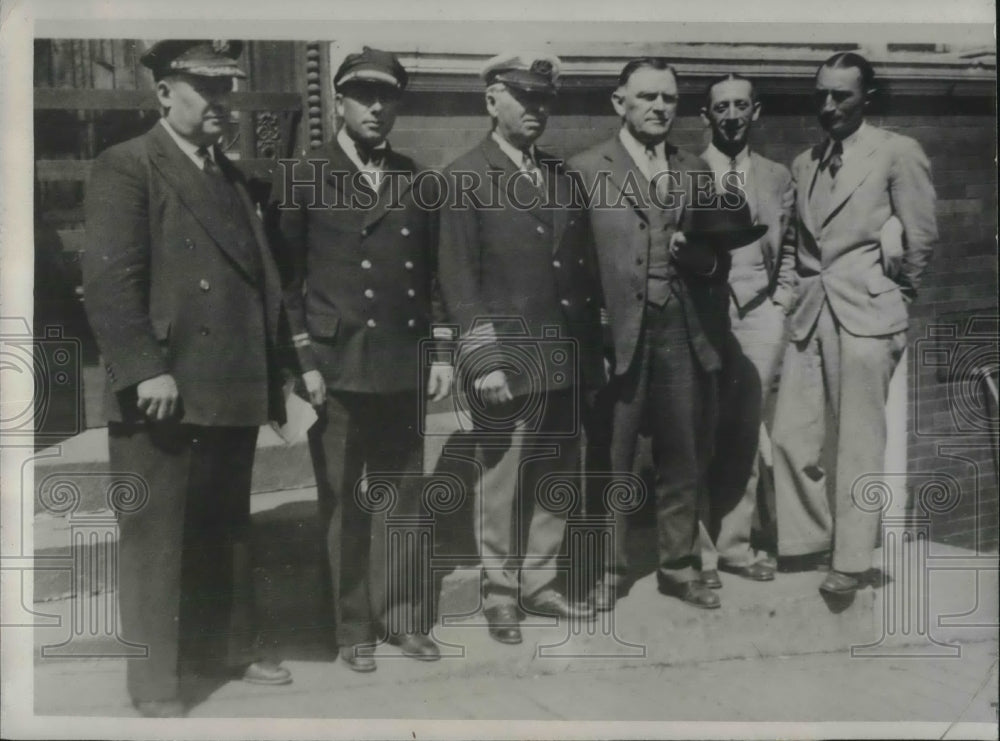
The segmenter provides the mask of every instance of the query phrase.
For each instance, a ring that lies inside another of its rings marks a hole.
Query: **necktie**
[[[531,180],[535,187],[540,187],[541,183],[541,173],[531,154],[530,150],[522,150],[522,170],[530,174]]]
[[[357,153],[362,164],[374,168],[381,168],[384,161],[384,148],[374,148],[366,147],[361,144],[356,142],[355,144]]]
[[[197,148],[196,154],[201,158],[203,172],[213,176],[217,177],[222,173],[211,155],[208,148],[204,146]]]
[[[834,141],[834,142],[827,160],[827,165],[829,169],[831,177],[835,178],[839,170],[842,166],[843,145],[841,141]]]

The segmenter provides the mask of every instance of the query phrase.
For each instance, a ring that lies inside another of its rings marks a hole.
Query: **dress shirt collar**
[[[736,159],[736,170],[745,172],[749,171],[751,163],[749,146],[746,146],[733,158],[719,150],[714,143],[710,143],[705,153],[705,159],[717,175],[731,170],[730,165],[732,159]]]
[[[494,129],[491,133],[493,139],[508,158],[520,169],[524,169],[523,156],[524,152],[513,145]],[[537,166],[537,153],[533,143],[529,148],[529,152],[532,160]]]
[[[379,170],[382,168],[372,163],[362,163],[355,140],[348,134],[345,126],[342,125],[336,136],[337,141],[343,151],[359,171],[366,171]],[[387,141],[383,141],[378,145],[372,148],[372,152],[382,152],[388,149]]]
[[[857,145],[867,126],[866,122],[862,121],[858,129],[841,141],[842,147],[842,159],[848,158],[850,153]],[[828,138],[824,152],[823,161],[825,162],[830,155],[834,142],[833,138]]]
[[[628,153],[639,167],[642,172],[646,173],[649,166],[649,159],[646,145],[637,140],[632,133],[628,130],[626,126],[622,126],[619,132],[619,139]],[[654,150],[657,160],[663,163],[667,163],[665,142],[661,141],[654,146]]]
[[[199,151],[201,147],[181,137],[172,127],[168,122],[166,118],[161,118],[160,122],[177,145],[181,150],[196,166],[200,170],[204,170],[204,162]],[[215,160],[215,154],[213,145],[206,148],[208,158]]]

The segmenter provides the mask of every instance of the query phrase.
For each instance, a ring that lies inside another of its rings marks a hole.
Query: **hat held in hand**
[[[746,198],[744,194],[727,193],[716,197],[712,205],[707,207],[694,206],[690,208],[690,228],[684,231],[684,235],[688,242],[725,250],[732,250],[755,242],[767,232],[767,225],[754,224]]]

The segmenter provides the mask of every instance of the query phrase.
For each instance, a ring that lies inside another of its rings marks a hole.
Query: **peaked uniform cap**
[[[480,74],[488,86],[498,81],[529,92],[540,92],[555,93],[557,80],[561,69],[561,61],[554,55],[538,52],[509,52],[495,56],[486,62]]]
[[[354,81],[386,84],[401,90],[405,89],[408,81],[407,73],[395,54],[365,46],[361,52],[348,55],[341,64],[333,78],[334,87],[338,89],[345,83]]]
[[[180,40],[172,39],[155,42],[139,59],[142,64],[153,71],[154,76],[158,78],[173,72],[178,72],[207,77],[228,77],[245,78],[246,74],[240,68],[237,63],[243,47],[242,41],[217,40],[213,41],[199,40]]]

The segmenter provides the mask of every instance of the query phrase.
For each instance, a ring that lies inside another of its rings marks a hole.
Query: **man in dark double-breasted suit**
[[[256,683],[289,683],[288,670],[259,658],[254,639],[249,530],[250,480],[259,425],[283,417],[275,354],[282,312],[279,276],[242,176],[216,145],[229,118],[227,98],[238,76],[239,42],[161,41],[141,58],[153,72],[163,117],[147,134],[108,149],[97,159],[89,182],[86,207],[87,247],[84,260],[85,308],[106,365],[110,472],[139,480],[136,497],[119,503],[121,589],[119,595],[124,638],[148,647],[148,657],[128,661],[128,690],[139,712],[154,716],[178,715],[185,709],[178,696],[179,658],[213,659]]]
[[[309,435],[322,519],[326,522],[333,615],[341,658],[356,672],[373,671],[376,628],[371,599],[369,557],[374,499],[386,484],[394,490],[396,505],[387,515],[397,518],[418,513],[421,505],[423,457],[420,393],[441,400],[451,385],[451,367],[445,363],[424,369],[421,340],[431,337],[437,221],[429,186],[420,191],[420,170],[413,160],[393,151],[387,141],[408,76],[394,55],[366,47],[362,53],[348,55],[334,77],[337,113],[343,124],[332,142],[279,169],[274,192],[280,213],[277,249],[286,267],[285,298],[306,389],[321,418]],[[387,584],[406,586],[402,593],[389,594],[387,640],[400,645],[405,655],[421,660],[437,660],[440,651],[430,637],[428,584],[414,584],[409,576],[425,569],[404,569],[416,556],[416,551],[388,554]]]
[[[701,608],[718,607],[718,597],[699,583],[696,568],[699,493],[703,489],[715,420],[716,378],[723,346],[728,337],[728,254],[687,243],[681,230],[688,229],[694,208],[713,203],[711,170],[699,157],[675,148],[666,140],[679,100],[674,68],[658,57],[633,60],[623,68],[612,101],[624,124],[614,137],[572,158],[569,165],[589,195],[589,211],[613,342],[614,377],[603,395],[611,409],[610,470],[632,472],[639,429],[651,431],[656,482],[659,563],[658,574],[660,590]],[[610,609],[626,577],[626,522],[623,512],[617,512],[615,532],[616,552],[591,597],[596,609]],[[587,429],[598,436],[601,426],[598,422]]]
[[[492,638],[505,643],[521,642],[517,604],[532,613],[577,619],[593,617],[590,609],[571,603],[554,587],[568,510],[546,495],[545,483],[557,476],[572,479],[578,475],[579,392],[603,384],[599,316],[601,300],[585,213],[573,202],[571,182],[558,160],[535,149],[534,143],[544,130],[560,61],[552,56],[507,54],[492,58],[485,67],[486,105],[494,126],[483,142],[453,162],[444,172],[450,195],[441,213],[439,263],[442,292],[449,313],[463,331],[455,377],[471,406],[476,433],[483,435],[476,451],[481,473],[476,488],[476,534],[482,560],[484,604]]]

